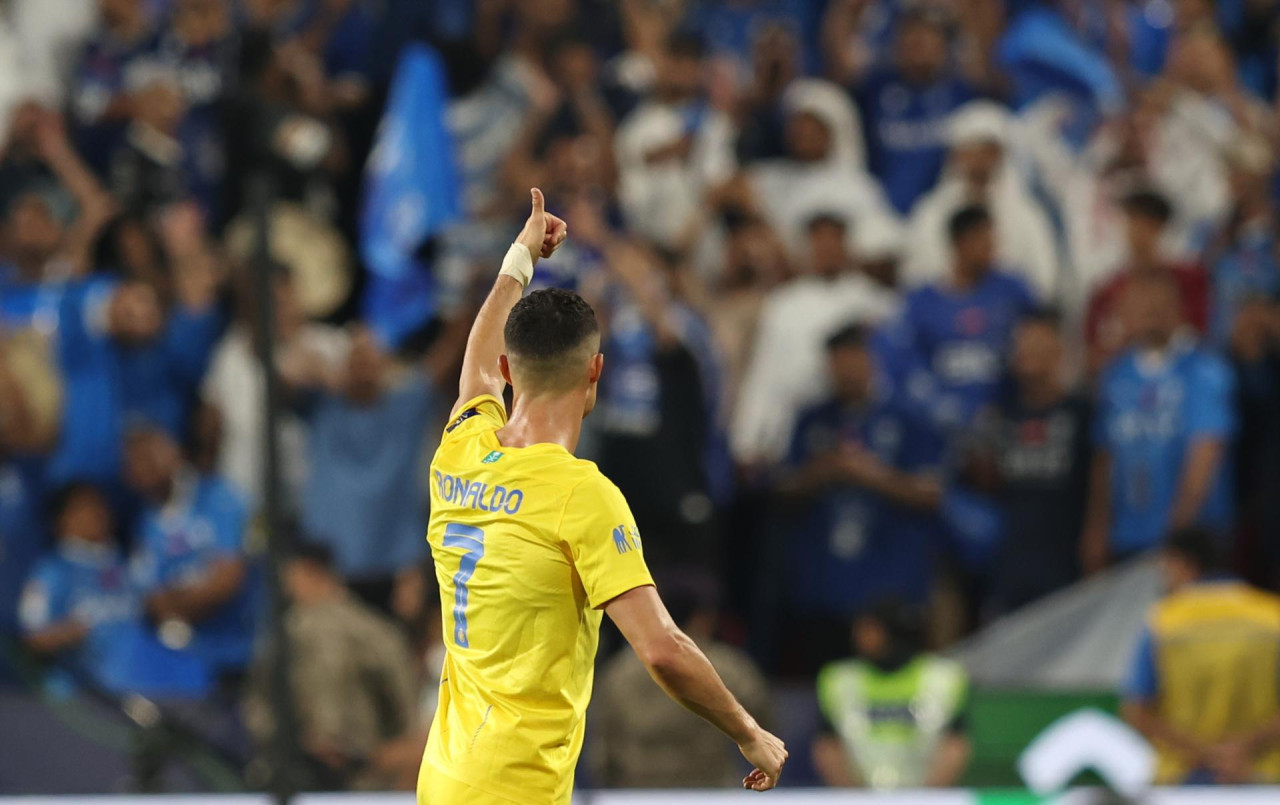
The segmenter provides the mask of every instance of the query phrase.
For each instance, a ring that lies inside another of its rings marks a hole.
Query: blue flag
[[[426,243],[460,215],[460,185],[456,168],[452,138],[445,121],[448,98],[444,65],[437,52],[426,46],[415,43],[407,47],[400,58],[374,148],[366,168],[360,224],[360,254],[370,273],[362,305],[365,318],[386,344],[395,345],[430,319],[434,312],[434,279],[431,268],[418,256]]]

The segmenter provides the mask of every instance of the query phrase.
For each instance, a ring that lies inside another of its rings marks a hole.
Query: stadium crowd
[[[743,696],[767,698],[766,678],[813,679],[832,734],[817,740],[814,761],[827,782],[954,783],[964,766],[963,672],[924,652],[1193,527],[1206,528],[1251,583],[1280,584],[1280,259],[1277,249],[1277,3],[1269,0],[102,0],[2,0],[0,33],[0,637],[47,662],[46,684],[143,693],[206,723],[240,714],[220,735],[245,755],[273,733],[263,624],[264,386],[257,348],[274,337],[280,380],[281,496],[296,540],[285,573],[301,737],[316,787],[413,787],[444,647],[426,544],[425,466],[450,403],[467,328],[537,185],[569,224],[570,241],[534,282],[572,287],[591,300],[605,328],[606,375],[581,450],[620,486],[635,512],[650,567],[688,600],[678,612]],[[423,122],[394,118],[398,56],[423,41],[442,57],[460,215],[403,254],[432,278],[385,292],[369,255],[384,247],[367,223],[378,129]],[[635,700],[637,667],[623,654],[603,661],[593,779],[609,785],[644,781],[650,752],[684,785],[724,780],[727,760],[708,759],[695,723]],[[914,675],[880,691],[882,716],[929,684],[948,701],[886,779],[846,763],[877,739],[846,717],[859,675],[899,673]],[[266,187],[274,318],[265,328],[251,273],[260,189]],[[390,311],[415,293],[431,301],[407,326]]]

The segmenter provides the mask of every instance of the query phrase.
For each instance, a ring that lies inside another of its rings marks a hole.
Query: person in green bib
[[[925,615],[921,607],[887,599],[871,607],[855,621],[852,636],[856,657],[827,664],[817,677],[817,694],[825,725],[813,748],[815,766],[828,786],[862,786],[881,789],[953,786],[965,771],[971,752],[967,725],[968,676],[958,663],[924,651]]]

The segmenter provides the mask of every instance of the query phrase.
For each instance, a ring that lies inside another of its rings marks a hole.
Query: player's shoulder
[[[558,468],[564,482],[572,491],[593,494],[621,494],[619,488],[603,472],[594,461],[571,456],[567,456],[563,465]]]
[[[507,413],[505,404],[500,398],[486,394],[464,401],[458,406],[444,429],[444,440],[475,430],[493,429],[505,425],[507,421]]]
[[[595,463],[586,459],[568,458],[562,466],[557,468],[558,483],[562,486],[568,505],[567,514],[583,515],[589,512],[614,512],[621,508],[627,507],[625,497],[617,485],[603,473]]]

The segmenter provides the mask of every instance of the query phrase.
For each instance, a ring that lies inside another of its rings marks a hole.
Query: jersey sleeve
[[[37,632],[56,623],[67,615],[64,591],[59,576],[50,565],[42,563],[38,566],[24,586],[20,596],[18,608],[18,621],[21,631],[25,634]]]
[[[1224,438],[1230,436],[1234,430],[1233,400],[1234,392],[1231,370],[1216,358],[1205,362],[1194,375],[1195,381],[1189,390],[1188,427],[1193,438]]]
[[[1149,627],[1145,627],[1134,654],[1122,691],[1123,699],[1130,701],[1148,701],[1154,699],[1158,692],[1159,684],[1155,654],[1154,639]]]
[[[460,406],[458,411],[446,426],[442,435],[441,444],[456,440],[470,434],[486,430],[492,430],[503,427],[507,422],[507,413],[504,402],[499,398],[492,395],[481,395],[467,401]]]
[[[615,597],[635,588],[654,584],[643,555],[641,538],[632,514],[621,492],[608,480],[598,474],[578,484],[568,497],[561,523],[561,532],[573,564],[583,584],[589,604],[594,608],[599,608]]]

